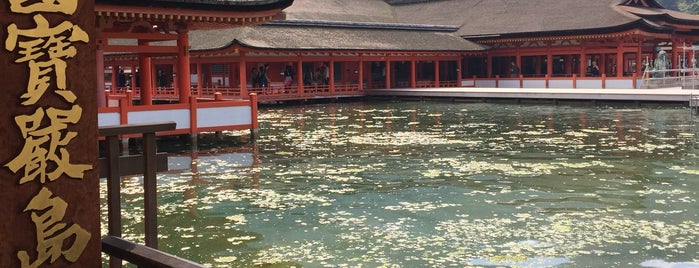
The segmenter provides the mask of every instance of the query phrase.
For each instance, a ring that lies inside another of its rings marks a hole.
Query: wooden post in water
[[[102,94],[97,86],[94,0],[74,0],[70,1],[0,1],[0,58],[2,89],[0,131],[0,213],[0,267],[101,267],[99,179],[98,174],[97,94]]]

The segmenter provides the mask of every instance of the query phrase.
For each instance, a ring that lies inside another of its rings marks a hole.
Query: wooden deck
[[[679,88],[643,89],[602,89],[560,88],[406,88],[404,89],[372,89],[365,92],[367,96],[387,96],[412,97],[468,98],[483,99],[533,99],[566,100],[611,101],[665,102],[684,102],[689,103],[691,99],[696,99],[699,95],[699,90],[691,90]]]

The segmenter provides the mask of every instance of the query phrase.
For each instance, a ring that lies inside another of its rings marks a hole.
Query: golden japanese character
[[[20,261],[22,268],[31,268],[38,267],[47,262],[54,263],[61,255],[68,261],[75,263],[87,246],[92,234],[77,224],[71,224],[69,228],[67,223],[62,222],[69,204],[59,197],[54,197],[52,192],[44,187],[40,191],[30,202],[25,209],[24,212],[32,211],[31,218],[35,225],[37,237],[37,244],[36,248],[37,254],[35,261],[31,261],[28,251],[18,251],[17,256]],[[66,245],[66,240],[74,238],[72,244]]]
[[[67,90],[66,73],[67,64],[64,60],[73,57],[78,53],[72,43],[81,42],[86,43],[90,41],[88,34],[78,26],[66,21],[55,27],[51,28],[47,20],[41,14],[33,16],[37,27],[33,29],[18,29],[16,24],[12,24],[7,27],[8,36],[5,42],[5,49],[11,52],[17,52],[21,57],[15,60],[16,63],[29,62],[29,82],[27,86],[27,92],[20,97],[25,100],[22,104],[26,106],[35,104],[52,84],[52,76],[54,76],[57,89],[56,93],[63,97],[67,101],[73,104],[76,98],[74,94]]]
[[[17,13],[28,14],[36,12],[60,12],[68,15],[72,15],[76,11],[78,2],[77,0],[42,0],[41,2],[22,0],[9,0],[10,4],[10,11]]]
[[[82,179],[85,171],[93,169],[91,164],[71,164],[70,159],[70,153],[64,148],[77,136],[77,132],[67,131],[68,125],[77,123],[81,117],[82,109],[79,105],[75,105],[69,110],[63,110],[55,108],[38,108],[34,114],[16,116],[15,121],[25,141],[22,151],[11,161],[5,165],[15,173],[24,168],[24,174],[18,183],[22,184],[39,179],[42,184],[47,180],[54,181],[64,174],[71,178]],[[49,125],[42,128],[42,122],[47,116]],[[50,166],[54,170],[49,170]]]

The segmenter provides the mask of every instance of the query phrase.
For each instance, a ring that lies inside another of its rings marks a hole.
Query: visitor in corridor
[[[251,83],[253,88],[256,88],[260,86],[260,77],[259,72],[257,68],[253,67],[251,70]]]
[[[511,62],[511,77],[515,78],[518,77],[519,77],[520,71],[519,67],[514,63],[516,62]]]
[[[600,70],[595,60],[594,62],[593,60],[590,72],[592,76],[596,76],[594,77],[600,76]]]
[[[288,90],[291,85],[293,81],[294,73],[293,67],[291,65],[287,65],[284,72],[284,88]]]

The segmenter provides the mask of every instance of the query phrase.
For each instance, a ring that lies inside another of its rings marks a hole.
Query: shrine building
[[[695,56],[690,48],[698,41],[699,16],[666,9],[653,0],[607,0],[595,2],[572,0],[508,1],[454,0],[429,1],[417,0],[362,0],[349,2],[332,0],[297,0],[283,10],[283,18],[263,14],[251,20],[265,22],[241,27],[190,27],[184,31],[173,25],[152,25],[185,34],[164,36],[181,41],[189,40],[189,63],[182,65],[177,56],[187,51],[176,51],[166,42],[152,42],[151,46],[139,45],[139,49],[154,52],[149,60],[119,45],[105,46],[105,51],[121,52],[117,54],[105,54],[106,86],[107,98],[122,98],[126,91],[136,92],[142,103],[151,103],[153,99],[186,101],[186,96],[211,97],[216,93],[227,99],[246,98],[249,93],[257,93],[261,100],[284,100],[362,96],[367,89],[459,87],[639,88],[643,82],[643,72],[655,59],[659,51],[667,52],[671,69],[695,67]],[[211,12],[202,11],[201,16],[170,15],[203,20],[226,20]],[[150,66],[149,83],[135,81],[143,64]],[[119,11],[97,10],[98,16],[114,17]],[[266,72],[265,82],[257,81],[255,73]],[[130,74],[126,80],[120,71]]]

